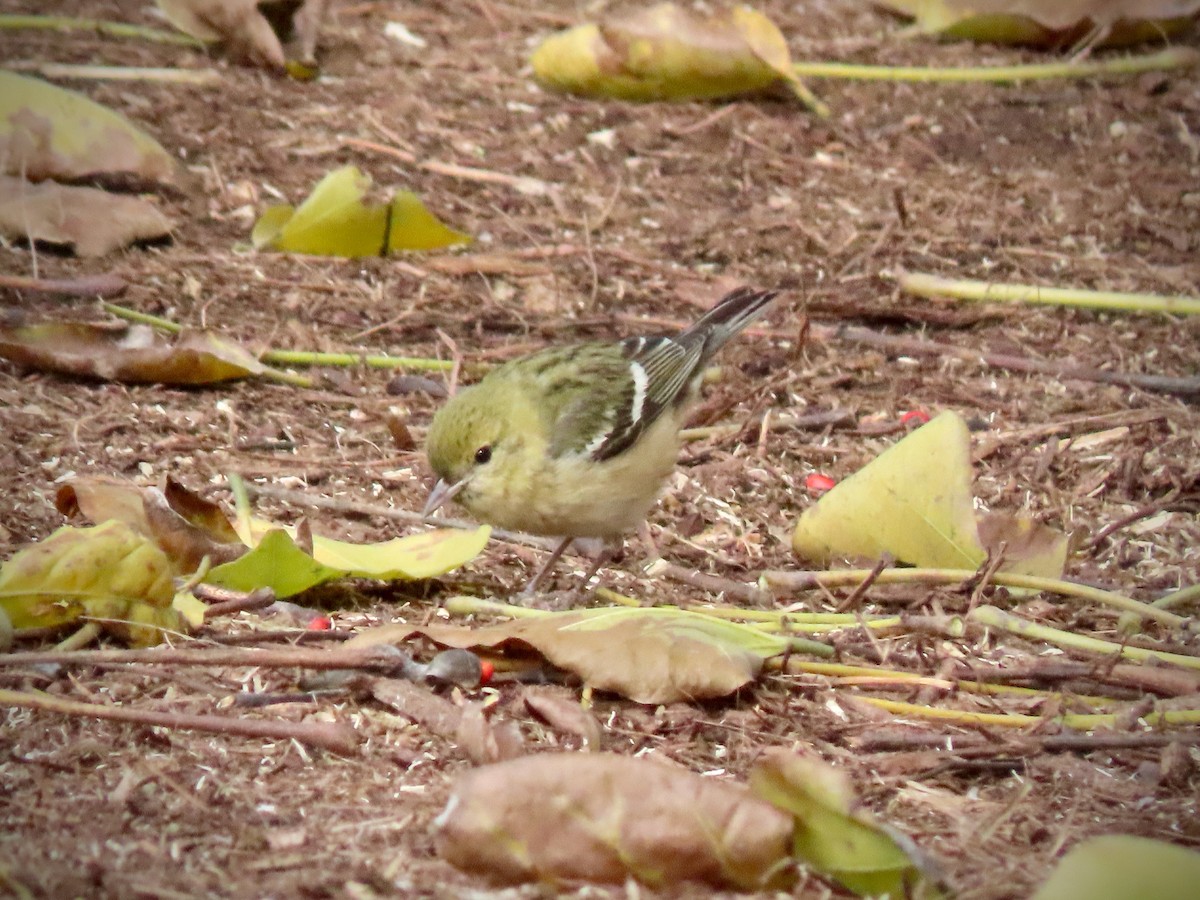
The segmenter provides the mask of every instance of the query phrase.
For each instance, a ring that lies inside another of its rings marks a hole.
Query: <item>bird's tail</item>
[[[727,294],[708,312],[675,339],[678,343],[686,345],[696,342],[702,342],[701,363],[709,358],[729,340],[763,314],[779,292],[774,290],[760,290],[744,287],[733,290]]]

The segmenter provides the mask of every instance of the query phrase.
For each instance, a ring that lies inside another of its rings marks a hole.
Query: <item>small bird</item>
[[[617,342],[600,341],[547,349],[511,361],[491,371],[477,384],[460,391],[435,414],[427,438],[427,456],[439,478],[423,510],[426,517],[454,498],[481,521],[512,530],[563,539],[524,590],[529,595],[575,538],[601,538],[610,546],[643,521],[677,460],[680,430],[691,402],[695,400],[705,365],[724,344],[762,314],[779,292],[740,288],[729,293],[693,325],[673,336],[633,337]]]

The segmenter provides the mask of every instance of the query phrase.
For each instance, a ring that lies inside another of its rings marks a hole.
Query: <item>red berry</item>
[[[817,494],[823,493],[832,489],[837,483],[834,479],[827,475],[819,473],[811,473],[805,479],[805,487],[810,493]]]
[[[924,424],[930,421],[930,415],[925,411],[921,409],[915,409],[903,413],[900,419],[902,424],[907,425],[914,422],[920,424]]]
[[[308,630],[319,631],[329,630],[333,627],[330,617],[321,615],[323,616],[317,616],[311,619],[306,626]]]
[[[479,685],[482,686],[490,683],[495,671],[495,667],[491,661],[480,659],[480,672]]]

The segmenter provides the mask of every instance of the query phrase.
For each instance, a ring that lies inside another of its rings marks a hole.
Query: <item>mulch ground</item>
[[[526,60],[535,40],[583,14],[574,4],[345,2],[322,38],[322,79],[302,84],[177,48],[75,33],[5,32],[4,59],[220,68],[219,87],[107,82],[71,84],[144,125],[194,173],[197,190],[164,201],[179,226],[172,242],[90,261],[16,245],[0,248],[2,271],[64,278],[112,270],[130,284],[120,304],[231,335],[251,346],[465,359],[466,373],[547,344],[668,329],[689,321],[736,283],[781,287],[787,293],[765,323],[728,347],[693,425],[745,424],[690,442],[648,530],[658,554],[687,569],[748,583],[762,570],[797,568],[789,532],[811,498],[806,475],[847,476],[897,439],[905,411],[956,409],[976,430],[978,503],[988,508],[1022,510],[1076,537],[1068,575],[1146,600],[1196,582],[1200,564],[1200,410],[1190,396],[985,364],[984,354],[1008,354],[1059,366],[1194,379],[1200,372],[1200,320],[1038,307],[971,306],[904,297],[888,274],[906,270],[999,281],[1192,295],[1200,292],[1200,79],[1194,72],[1008,86],[814,82],[835,115],[822,122],[785,99],[644,106],[549,95],[532,84]],[[0,735],[0,875],[40,896],[461,896],[486,886],[436,858],[431,827],[455,775],[470,765],[455,744],[366,699],[277,707],[270,715],[350,723],[365,740],[348,758],[275,742],[4,710]],[[607,750],[659,754],[716,777],[741,778],[765,747],[809,747],[852,774],[867,806],[929,850],[961,897],[1026,897],[1067,849],[1089,835],[1123,831],[1200,847],[1195,731],[1179,730],[1179,744],[1050,750],[1038,743],[1053,727],[1022,735],[895,719],[820,676],[770,676],[729,702],[646,708],[608,696],[596,700]],[[226,474],[342,502],[344,513],[261,498],[261,512],[351,540],[386,540],[405,527],[361,511],[373,506],[419,511],[432,479],[419,445],[439,397],[365,366],[329,372],[317,390],[253,381],[197,390],[65,380],[0,363],[0,548],[5,554],[56,529],[55,487],[73,474],[119,475],[152,485],[169,475],[224,502]],[[265,203],[301,199],[326,171],[353,162],[384,186],[414,189],[443,220],[477,237],[467,252],[351,261],[249,251],[249,228]],[[951,65],[1039,61],[1035,52],[898,39],[895,20],[855,2],[763,3],[799,58]],[[152,666],[0,671],[2,687],[41,687],[68,698],[182,712],[215,712],[240,691],[294,686],[290,673]],[[539,550],[496,541],[467,569],[426,585],[329,589],[303,602],[329,609],[336,631],[429,618],[450,594],[509,597],[542,559]],[[841,658],[937,675],[950,658],[1023,665],[1046,657],[1046,646],[988,634],[956,640],[912,631],[840,643]],[[1051,596],[1015,599],[989,591],[988,600],[1082,633],[1114,637],[1114,612]],[[637,538],[604,584],[652,603],[711,601],[699,588],[637,573],[649,549]],[[972,591],[910,586],[871,589],[861,609],[964,612]],[[1085,679],[1030,682],[1064,690],[1056,700],[989,700],[995,712],[1075,710],[1078,691],[1134,702],[1142,692]],[[202,638],[276,644],[297,625],[248,612],[210,622]],[[530,751],[577,746],[576,739],[535,722],[511,683],[498,688],[500,714],[518,721]],[[972,755],[933,748],[880,749],[879,730],[984,737],[993,750]],[[95,305],[6,292],[4,302],[34,316],[99,319]],[[75,15],[155,23],[149,7],[84,0]],[[884,346],[878,334],[937,341],[961,352],[925,355]],[[808,591],[779,599],[830,610],[848,594]],[[837,409],[850,414],[817,428],[771,424]],[[428,41],[420,50],[384,36],[391,19]],[[397,448],[388,416],[407,422],[416,446]],[[556,587],[570,588],[584,561],[560,567]],[[1184,640],[1153,627],[1142,637],[1152,647]],[[547,194],[521,192],[521,176],[552,184]],[[8,1],[3,11],[41,12],[41,4]]]

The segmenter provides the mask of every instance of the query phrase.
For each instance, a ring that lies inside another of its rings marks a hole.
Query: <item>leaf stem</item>
[[[1188,627],[1196,630],[1197,624],[1161,608],[1106,590],[1065,580],[997,571],[989,579],[995,585],[1055,593],[1136,613],[1174,628]],[[760,576],[769,587],[796,590],[818,586],[835,587],[856,585],[872,575],[873,570],[855,569],[807,572],[766,571]],[[884,570],[877,575],[876,584],[952,584],[968,581],[978,576],[978,571],[963,569],[901,568]]]
[[[911,82],[1013,82],[1059,78],[1083,78],[1107,75],[1123,75],[1190,67],[1200,62],[1200,53],[1190,47],[1174,47],[1160,52],[1139,56],[1125,56],[1108,59],[1010,66],[942,68],[936,67],[878,66],[831,62],[795,62],[793,70],[798,77]]]
[[[1045,641],[1072,649],[1109,656],[1120,656],[1141,662],[1160,661],[1200,671],[1200,657],[1125,645],[1073,633],[1029,621],[991,606],[979,606],[967,617],[971,622],[1001,629],[1028,639]]]
[[[61,31],[92,31],[106,36],[141,39],[155,43],[172,44],[202,49],[206,46],[203,42],[189,35],[129,23],[61,16],[4,14],[0,16],[0,29],[7,30],[40,29],[51,29]]]
[[[1186,315],[1200,315],[1200,299],[1190,297],[1046,287],[1021,284],[999,284],[967,279],[949,279],[926,273],[899,273],[896,280],[901,289],[909,293],[929,298],[942,297],[989,302],[1004,301],[1116,311]]]
[[[1075,730],[1092,730],[1100,728],[1116,728],[1119,713],[1103,714],[1066,714],[1052,718],[1026,714],[986,713],[940,708],[882,698],[862,696],[857,699],[898,715],[956,721],[960,725],[981,725],[1023,728],[1052,721]],[[1173,725],[1188,725],[1200,723],[1200,709],[1185,709],[1149,712],[1140,717],[1150,726]]]
[[[202,86],[212,86],[223,82],[223,76],[217,71],[209,69],[186,69],[166,67],[131,67],[51,63],[34,60],[6,62],[6,67],[14,71],[30,71],[49,79],[107,80],[112,81],[169,83]]]
[[[365,365],[372,368],[390,369],[395,368],[405,368],[430,371],[447,371],[453,368],[453,361],[427,358],[407,357],[397,357],[379,354],[373,355],[349,353],[335,353],[308,351],[278,350],[268,350],[260,355],[261,361],[281,365],[303,365],[348,366]]]

